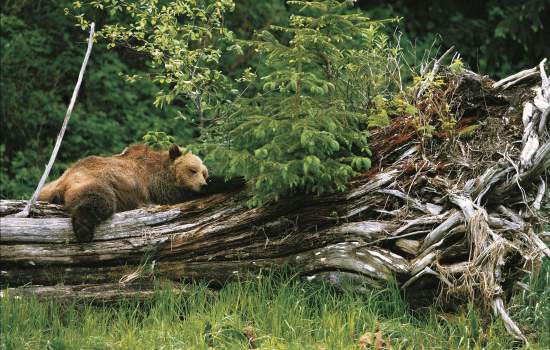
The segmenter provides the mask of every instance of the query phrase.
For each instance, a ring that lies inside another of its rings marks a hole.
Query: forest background
[[[1,98],[0,115],[2,120],[0,152],[0,197],[19,199],[29,196],[38,180],[51,151],[73,89],[83,55],[87,35],[64,10],[75,5],[70,1],[8,1],[3,2],[0,17]],[[498,1],[385,1],[369,0],[357,2],[356,6],[372,19],[403,18],[397,23],[391,23],[383,27],[389,37],[398,42],[411,66],[442,53],[452,44],[460,52],[465,65],[473,70],[497,79],[537,64],[541,57],[550,57],[550,46],[541,44],[550,34],[550,26],[542,23],[548,11],[547,0],[516,1],[512,0]],[[50,178],[57,176],[75,160],[91,154],[106,155],[119,152],[130,143],[139,142],[147,132],[156,131],[173,135],[178,143],[185,144],[197,136],[198,121],[181,117],[182,106],[177,103],[160,108],[154,107],[156,88],[151,81],[141,80],[130,85],[122,76],[146,72],[150,68],[144,57],[120,48],[107,49],[107,42],[98,42],[93,51],[89,68],[64,142]],[[234,11],[227,14],[224,25],[241,38],[251,38],[253,33],[273,25],[288,25],[289,6],[280,0],[237,0]],[[255,67],[255,59],[245,55],[238,59],[221,61],[221,71],[236,76],[249,66]]]

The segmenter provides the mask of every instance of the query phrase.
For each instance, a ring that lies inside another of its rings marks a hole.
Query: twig
[[[540,77],[541,75],[543,93],[544,91],[545,93],[547,98],[548,98],[548,94],[550,94],[550,80],[547,75],[544,66],[547,60],[547,58],[545,58],[539,63]]]
[[[492,304],[495,315],[500,316],[508,332],[513,335],[516,339],[520,340],[526,344],[528,344],[528,341],[514,321],[510,317],[506,311],[504,305],[503,300],[499,297],[494,299]]]
[[[532,67],[534,68],[524,70],[502,79],[494,83],[492,87],[496,89],[502,86],[504,90],[516,84],[522,80],[539,75],[540,70],[540,75],[543,82],[543,90],[545,82],[548,87],[550,87],[550,80],[546,76],[544,69],[544,65],[546,61],[545,57],[540,63],[538,67]]]
[[[537,72],[533,72],[533,73],[526,75],[508,83],[503,86],[503,89],[507,89],[512,86],[518,83],[522,80],[533,77],[537,76],[538,74]]]
[[[538,189],[536,197],[532,205],[536,210],[540,210],[541,204],[546,191],[546,186],[545,181],[544,181],[541,176],[540,182],[541,181],[538,187]]]
[[[428,274],[433,275],[440,279],[441,281],[445,283],[450,287],[451,287],[451,283],[444,277],[434,270],[427,266],[404,283],[403,284],[400,288],[403,290],[405,290],[416,281],[420,278]]]
[[[550,80],[547,75],[544,66],[547,60],[546,58],[540,62],[539,67],[541,79],[542,80],[541,87],[541,94],[544,99],[550,103]],[[545,109],[540,110],[542,114],[538,129],[539,136],[542,137],[545,129],[547,128],[547,119],[550,113],[550,108],[547,104]]]
[[[507,88],[524,79],[528,77],[532,77],[533,76],[538,75],[538,67],[532,67],[534,68],[524,70],[507,77],[502,79],[497,82],[494,83],[492,87],[496,89],[506,84],[507,85],[503,88]]]
[[[429,84],[434,78],[438,72],[441,64],[446,56],[451,53],[454,49],[454,46],[452,46],[436,61],[435,62],[433,68],[430,74],[426,79],[421,85],[417,94],[417,99],[419,99],[423,94],[427,88]]]
[[[36,189],[24,209],[20,212],[14,215],[16,217],[27,217],[30,215],[32,207],[36,201],[38,196],[40,193],[50,172],[58,152],[67,126],[74,107],[83,78],[86,66],[88,62],[93,44],[93,37],[95,29],[95,23],[91,23],[87,49],[80,71],[76,85],[72,96],[60,131],[57,137],[56,142],[48,163]]]
[[[544,130],[547,128],[547,121],[548,117],[550,114],[550,108],[547,108],[543,113],[540,120],[538,128],[538,133],[540,137],[543,137]]]

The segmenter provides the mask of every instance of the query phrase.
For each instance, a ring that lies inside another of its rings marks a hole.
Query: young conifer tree
[[[288,27],[272,26],[271,30],[258,33],[255,39],[243,44],[250,45],[261,56],[262,63],[258,71],[266,72],[259,77],[264,90],[252,96],[238,98],[231,106],[233,112],[211,131],[217,136],[217,145],[210,148],[207,160],[216,165],[228,176],[243,175],[251,184],[253,195],[249,204],[255,206],[294,192],[320,193],[344,190],[350,178],[359,171],[369,169],[371,162],[367,139],[369,125],[385,125],[388,115],[374,109],[384,104],[375,103],[383,97],[376,91],[385,73],[385,62],[387,53],[386,37],[378,31],[382,23],[373,21],[357,12],[350,11],[354,1],[330,1],[288,1],[289,4],[299,7],[298,13],[291,16]]]

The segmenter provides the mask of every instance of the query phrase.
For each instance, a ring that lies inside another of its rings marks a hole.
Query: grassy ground
[[[455,314],[443,314],[433,309],[414,315],[402,300],[395,288],[373,291],[367,295],[360,295],[351,291],[338,292],[326,286],[305,283],[291,275],[260,277],[253,281],[227,283],[219,292],[212,292],[203,285],[195,284],[189,288],[189,293],[180,297],[161,287],[153,300],[143,303],[128,300],[106,307],[79,304],[63,305],[52,302],[39,302],[34,299],[16,299],[9,297],[1,299],[1,349],[248,349],[251,345],[263,349],[349,349],[374,348],[377,335],[394,349],[510,349],[513,344],[500,321],[489,322],[470,306]],[[530,291],[517,295],[514,300],[513,316],[529,336],[532,348],[550,349],[550,262],[546,261],[542,272],[530,282]]]

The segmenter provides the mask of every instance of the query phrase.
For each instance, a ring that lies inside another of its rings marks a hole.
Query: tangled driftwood
[[[504,309],[504,301],[524,271],[536,265],[544,254],[550,256],[550,251],[540,237],[544,237],[538,211],[545,193],[550,157],[550,137],[548,133],[550,85],[542,63],[535,78],[532,73],[497,83],[467,70],[458,75],[446,74],[446,86],[419,97],[417,104],[424,122],[437,123],[438,113],[434,105],[446,101],[459,122],[451,129],[436,131],[428,138],[418,132],[418,116],[403,115],[394,119],[389,127],[372,132],[371,145],[378,157],[372,170],[353,180],[349,192],[320,196],[298,196],[259,208],[246,208],[247,195],[239,186],[230,184],[220,193],[172,206],[155,206],[117,214],[99,227],[92,243],[80,244],[75,241],[67,214],[58,206],[39,203],[31,218],[10,217],[24,206],[24,201],[1,201],[1,285],[14,293],[65,298],[93,298],[99,300],[111,300],[119,296],[145,297],[150,294],[153,279],[172,280],[205,279],[215,283],[285,264],[296,266],[308,280],[324,279],[336,284],[351,283],[360,288],[375,286],[394,278],[409,298],[416,303],[433,302],[435,296],[447,303],[475,299],[502,317],[509,331],[518,338],[525,339]]]

